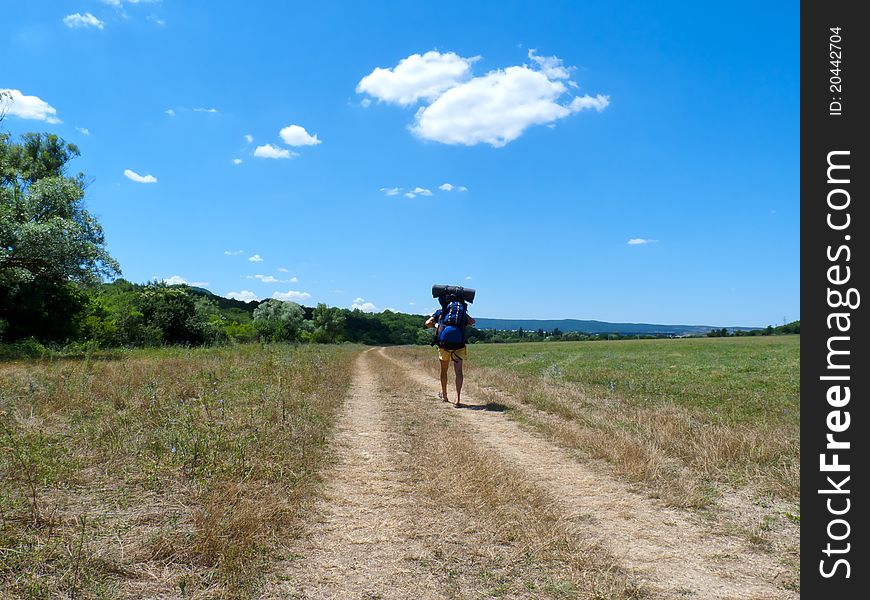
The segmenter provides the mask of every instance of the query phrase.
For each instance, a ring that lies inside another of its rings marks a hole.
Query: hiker
[[[456,398],[455,407],[461,407],[461,390],[463,383],[463,362],[467,355],[465,331],[466,326],[472,325],[476,322],[467,312],[467,307],[461,296],[452,294],[447,296],[440,309],[436,310],[426,321],[425,327],[436,329],[435,344],[437,345],[440,364],[440,372],[441,390],[438,397],[445,402],[449,402],[447,391],[448,372],[450,363],[454,365],[456,391]]]

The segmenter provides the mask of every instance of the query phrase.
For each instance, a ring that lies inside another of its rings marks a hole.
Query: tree
[[[56,282],[75,281],[89,283],[99,281],[100,277],[120,274],[120,266],[106,251],[102,227],[84,208],[84,175],[66,176],[66,164],[80,153],[77,147],[52,134],[29,133],[22,135],[20,143],[10,142],[10,134],[0,134],[0,283],[27,282],[37,277]]]
[[[293,302],[270,299],[257,306],[253,314],[253,322],[261,338],[272,341],[293,341],[297,340],[302,329],[305,313],[300,305]]]
[[[313,331],[311,335],[311,340],[315,342],[324,343],[332,343],[337,342],[345,327],[346,320],[340,308],[330,308],[324,303],[320,303],[314,308],[312,317],[313,325]]]

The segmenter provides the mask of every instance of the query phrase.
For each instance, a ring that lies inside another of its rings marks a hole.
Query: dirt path
[[[381,407],[386,400],[378,389],[369,363],[370,351],[362,354],[357,362],[350,394],[339,418],[334,443],[338,449],[338,459],[334,472],[326,474],[327,490],[315,513],[320,520],[312,526],[312,532],[294,552],[298,558],[287,563],[281,575],[283,581],[271,586],[265,597],[366,599],[397,598],[441,598],[440,585],[431,574],[417,567],[418,558],[426,553],[425,544],[413,520],[413,497],[407,476],[394,468],[395,452]]]
[[[774,560],[735,538],[715,534],[709,527],[689,513],[666,507],[661,503],[632,492],[628,485],[520,427],[500,412],[475,409],[475,397],[464,390],[463,403],[470,406],[466,409],[454,409],[442,403],[436,404],[461,418],[474,432],[480,443],[520,468],[563,503],[566,513],[580,531],[600,538],[624,567],[635,573],[645,585],[667,597],[691,597],[703,599],[797,599],[800,594],[777,587],[777,578],[781,569]],[[438,385],[433,377],[414,366],[396,359],[381,349],[379,355],[402,369],[420,385],[425,395],[433,395]]]

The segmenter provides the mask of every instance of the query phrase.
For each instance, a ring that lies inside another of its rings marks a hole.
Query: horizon
[[[616,323],[773,325],[799,320],[799,10],[791,4],[697,7],[688,12],[681,3],[584,5],[441,4],[437,10],[396,5],[239,7],[227,4],[79,0],[9,5],[0,27],[2,54],[18,58],[4,66],[0,87],[14,94],[1,128],[15,136],[31,130],[56,133],[82,150],[71,166],[92,180],[84,202],[105,228],[108,247],[128,281],[159,280],[206,288],[223,297],[292,300],[303,304],[429,315],[437,303],[427,296],[433,282],[449,282],[479,290],[472,314],[513,315],[534,304],[538,320],[578,319]],[[745,16],[751,8],[756,28],[765,32],[765,61],[744,43]],[[444,213],[455,214],[446,233],[435,226]]]

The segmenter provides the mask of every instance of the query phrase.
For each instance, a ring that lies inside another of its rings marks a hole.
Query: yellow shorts
[[[464,345],[461,349],[450,350],[438,347],[438,352],[439,360],[443,362],[451,361],[458,362],[465,360],[467,357],[467,351]]]

